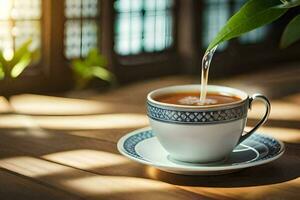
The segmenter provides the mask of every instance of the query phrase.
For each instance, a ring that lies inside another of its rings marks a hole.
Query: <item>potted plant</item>
[[[11,84],[15,79],[19,77],[30,64],[35,61],[39,58],[39,51],[35,50],[31,50],[30,47],[32,40],[30,39],[25,42],[10,55],[5,55],[4,51],[0,51],[0,81],[4,84]],[[10,92],[6,92],[2,94],[0,95],[3,95],[8,101],[10,96]]]
[[[107,69],[107,65],[108,63],[106,58],[100,53],[98,49],[94,48],[92,48],[84,59],[77,59],[73,60],[71,66],[74,76],[76,87],[76,89],[82,89],[87,87],[93,80],[98,79],[105,81],[109,83],[115,83],[115,78],[113,74]]]

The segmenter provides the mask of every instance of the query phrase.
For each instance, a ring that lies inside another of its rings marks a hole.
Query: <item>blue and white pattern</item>
[[[264,156],[259,158],[259,160],[265,160],[273,157],[280,153],[281,149],[281,145],[278,141],[273,138],[270,138],[266,136],[264,136],[260,134],[252,134],[248,139],[248,140],[252,140],[263,144],[267,146],[269,151],[267,155]]]
[[[259,134],[253,134],[246,140],[252,140],[252,141],[260,143],[264,145],[268,148],[268,152],[265,156],[260,156],[256,159],[255,159],[250,162],[255,162],[272,158],[282,153],[282,147],[280,143],[276,140],[272,138]],[[141,142],[150,138],[155,137],[154,133],[150,130],[146,130],[137,133],[129,137],[124,141],[123,146],[123,147],[126,152],[126,154],[128,154],[133,157],[138,159],[147,161],[140,155],[136,152],[136,146]],[[234,165],[236,164],[231,164]]]
[[[177,110],[172,108],[159,106],[152,104],[148,102],[147,106],[147,110],[148,116],[152,119],[156,120],[170,123],[187,124],[211,124],[222,123],[237,120],[244,118],[247,114],[248,104],[244,103],[238,106],[229,108],[221,108],[217,110],[205,110],[193,111]]]
[[[123,146],[127,153],[136,158],[143,159],[144,161],[143,157],[142,157],[136,152],[135,148],[138,143],[144,140],[154,137],[152,130],[146,130],[148,131],[144,131],[129,137],[130,138],[126,139]]]

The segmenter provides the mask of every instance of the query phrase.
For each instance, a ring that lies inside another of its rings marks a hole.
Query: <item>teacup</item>
[[[149,93],[147,97],[147,108],[150,124],[156,136],[163,147],[169,154],[171,159],[186,162],[206,163],[217,162],[224,160],[232,152],[235,147],[256,131],[259,127],[265,123],[270,112],[270,102],[266,97],[260,94],[255,94],[249,97],[247,93],[237,89],[221,86],[207,86],[207,93],[226,93],[237,97],[241,100],[232,103],[203,106],[177,105],[159,102],[154,98],[159,96],[179,92],[194,92],[199,91],[200,85],[183,85],[167,87],[155,90]],[[254,100],[259,100],[265,103],[266,109],[264,116],[252,130],[248,132],[244,131],[247,119],[247,114]]]

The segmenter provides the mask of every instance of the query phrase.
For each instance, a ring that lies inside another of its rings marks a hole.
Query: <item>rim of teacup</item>
[[[201,105],[197,106],[193,105],[182,105],[165,103],[157,101],[154,98],[161,95],[173,93],[184,92],[190,92],[199,91],[201,87],[201,84],[191,84],[189,85],[177,85],[165,87],[154,90],[149,93],[148,92],[147,98],[148,102],[158,105],[176,108],[200,109],[215,108],[216,108],[239,105],[245,102],[249,97],[249,95],[245,92],[238,89],[233,88],[225,86],[213,85],[208,85],[207,87],[207,91],[210,92],[215,92],[226,95],[230,95],[235,96],[240,98],[241,100],[229,103],[222,104],[208,105]]]

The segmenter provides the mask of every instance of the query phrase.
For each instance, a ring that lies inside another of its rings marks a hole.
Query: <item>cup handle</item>
[[[265,105],[266,107],[266,111],[263,117],[256,125],[253,129],[246,133],[241,136],[238,143],[239,144],[249,137],[251,135],[261,126],[266,122],[268,117],[270,113],[271,106],[269,100],[264,95],[260,94],[253,94],[249,99],[249,108],[251,111],[253,101],[256,100],[262,101]]]

